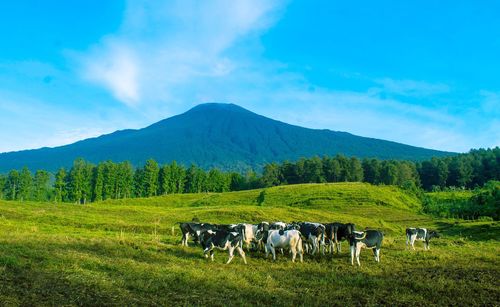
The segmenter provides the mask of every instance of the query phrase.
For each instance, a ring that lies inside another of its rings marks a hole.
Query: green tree
[[[30,200],[31,200],[32,196],[33,184],[33,180],[32,175],[30,171],[27,167],[24,167],[21,172],[20,174],[19,181],[19,190],[18,197],[21,201]]]
[[[170,166],[171,173],[173,185],[173,193],[181,193],[184,191],[184,187],[186,182],[186,172],[185,168],[181,165],[177,164],[177,162],[173,161]]]
[[[133,192],[134,197],[143,197],[145,193],[144,190],[144,183],[143,185],[144,179],[144,169],[142,168],[137,168],[134,173],[133,181],[133,185],[134,189],[133,188],[134,194]]]
[[[55,177],[54,187],[55,197],[55,202],[61,202],[65,200],[67,193],[66,188],[67,188],[66,184],[67,180],[67,174],[65,169],[64,168],[60,168],[56,174]]]
[[[335,160],[338,162],[339,168],[338,182],[346,182],[351,176],[349,172],[350,170],[350,162],[348,158],[343,155],[339,154],[335,156]]]
[[[47,201],[50,197],[50,175],[47,171],[43,170],[37,170],[34,177],[34,199],[37,201]]]
[[[219,170],[214,168],[215,169],[211,169],[208,173],[207,183],[209,192],[224,192],[229,191],[230,183],[230,177]]]
[[[393,185],[397,184],[398,176],[398,170],[396,166],[393,161],[383,161],[381,165],[380,178],[380,182],[387,185]]]
[[[110,161],[105,161],[103,164],[102,175],[103,175],[102,198],[104,200],[109,199],[116,198],[117,179],[118,165]]]
[[[103,163],[99,163],[93,170],[92,183],[92,191],[93,189],[92,197],[92,201],[102,201],[103,199],[104,176],[104,165]]]
[[[372,158],[373,159],[364,159],[362,163],[364,177],[364,181],[373,184],[378,184],[380,179],[380,174],[381,168],[380,161]]]
[[[91,200],[92,194],[92,183],[93,165],[80,158],[75,160],[69,174],[68,179],[68,192],[69,200],[81,204],[85,204]]]
[[[156,196],[158,191],[159,164],[153,159],[149,159],[144,166],[143,171],[142,183],[143,187],[143,191],[142,196],[147,197]]]
[[[281,172],[281,167],[276,163],[265,164],[263,171],[262,177],[262,182],[265,187],[268,187],[280,185],[283,179],[283,176]]]
[[[186,172],[186,180],[185,191],[189,193],[198,193],[207,191],[207,175],[205,171],[194,165],[191,165]]]
[[[116,182],[114,194],[114,198],[118,199],[121,198],[127,198],[132,197],[133,192],[134,188],[134,171],[132,165],[127,161],[120,163],[116,166]]]
[[[0,199],[6,199],[5,190],[5,186],[7,181],[7,177],[5,175],[1,174],[0,175]]]
[[[322,161],[319,157],[312,157],[314,158],[304,160],[303,173],[303,181],[301,182],[310,183],[317,183],[326,182],[325,175],[324,177]]]
[[[350,157],[349,162],[348,168],[349,168],[348,174],[347,181],[354,182],[359,182],[363,181],[363,168],[361,163],[360,160],[355,157]]]
[[[11,200],[16,200],[18,199],[18,195],[20,183],[20,175],[18,171],[16,170],[11,170],[8,175],[6,181],[4,189],[4,193],[6,197],[6,199]]]

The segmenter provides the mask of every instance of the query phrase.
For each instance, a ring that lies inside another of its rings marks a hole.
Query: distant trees
[[[134,168],[130,162],[117,163],[110,161],[104,161],[95,165],[82,159],[75,160],[72,167],[68,170],[61,168],[54,174],[41,170],[36,171],[34,176],[26,166],[21,170],[11,170],[8,174],[0,175],[0,198],[10,200],[26,200],[85,203],[110,199],[153,196],[180,193],[218,192],[245,190],[287,184],[332,182],[367,182],[373,184],[398,185],[415,191],[420,187],[428,191],[452,187],[463,189],[471,189],[482,186],[490,180],[500,181],[500,147],[490,149],[480,149],[452,157],[436,158],[421,162],[349,158],[343,155],[303,158],[293,162],[269,163],[262,166],[262,175],[250,170],[245,174],[222,171],[218,169],[205,170],[193,165],[186,167],[174,161],[169,164],[160,165],[151,158],[141,167]]]
[[[423,206],[424,212],[443,217],[451,218],[474,219],[483,218],[487,217],[496,220],[500,220],[500,181],[490,180],[482,188],[478,188],[472,191],[472,196],[468,197],[461,196],[462,191],[458,191],[448,188],[446,193],[438,193],[435,197],[433,194],[427,195],[423,198]]]

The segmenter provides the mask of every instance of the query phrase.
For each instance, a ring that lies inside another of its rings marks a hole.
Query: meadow
[[[420,200],[412,194],[393,186],[374,186],[362,183],[336,183],[332,184],[302,184],[239,192],[167,195],[160,197],[104,201],[87,205],[43,202],[18,202],[0,201],[0,306],[65,305],[282,305],[288,306],[303,305],[500,305],[500,223],[495,221],[470,221],[437,218],[423,214]],[[385,237],[381,253],[381,263],[377,264],[369,250],[361,251],[361,267],[351,266],[348,244],[344,243],[340,254],[317,256],[305,255],[304,263],[291,263],[289,255],[279,255],[275,263],[259,252],[247,252],[248,266],[237,255],[231,264],[225,265],[227,252],[217,251],[213,263],[203,257],[199,246],[181,247],[178,222],[190,221],[194,216],[205,222],[220,223],[282,221],[354,222],[358,229],[373,228],[383,230]],[[405,250],[405,227],[426,227],[438,230],[442,236],[430,242],[430,251],[424,251],[421,241],[416,243],[416,251]]]

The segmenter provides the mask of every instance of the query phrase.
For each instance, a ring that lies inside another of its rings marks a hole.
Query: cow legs
[[[312,240],[312,250],[311,255],[315,255],[315,254],[317,250],[317,242],[316,240]]]
[[[410,239],[410,243],[412,247],[413,250],[415,250],[414,243],[415,245],[416,238],[416,234],[414,237],[413,235]]]
[[[301,263],[303,262],[303,251],[302,240],[299,236],[299,240],[297,245],[297,249],[299,254],[299,258]]]
[[[236,248],[238,252],[242,258],[245,264],[247,264],[246,257],[245,258],[245,253],[242,248],[238,247]]]
[[[354,258],[356,258],[356,263],[357,261],[358,266],[360,266],[359,255],[360,257],[361,245],[356,243],[353,245],[351,245],[351,264],[354,265]]]
[[[359,259],[361,250],[361,246],[359,243],[356,247],[356,260],[359,267],[360,265],[360,261]]]
[[[355,250],[355,246],[353,245],[352,244],[350,248],[351,250],[351,264],[354,265]]]
[[[229,253],[229,258],[227,262],[225,263],[228,264],[232,261],[232,260],[234,257],[234,251],[235,247],[230,246],[228,249]],[[239,246],[237,247],[241,249],[241,247]]]
[[[274,247],[272,246],[267,247],[269,248],[273,256],[273,261],[277,260],[276,259],[276,252]]]
[[[376,248],[374,248],[373,251],[375,259],[376,262],[380,262],[380,249]]]
[[[208,258],[208,254],[210,254],[210,257],[213,262],[214,260],[214,252],[213,247],[208,247],[204,250],[204,254],[205,258]]]
[[[183,234],[181,242],[181,246],[188,246],[188,243],[189,233],[184,233],[186,234]]]
[[[296,246],[294,245],[290,248],[292,255],[292,262],[295,262],[296,256],[297,255]]]

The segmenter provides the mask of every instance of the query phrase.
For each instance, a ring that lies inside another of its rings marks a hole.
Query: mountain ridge
[[[118,162],[127,160],[136,166],[142,165],[148,158],[153,158],[161,163],[168,163],[174,160],[184,165],[195,164],[206,169],[216,167],[221,169],[242,171],[249,168],[259,169],[266,163],[289,160],[293,161],[303,157],[343,154],[347,156],[370,157],[385,159],[423,160],[436,156],[446,156],[454,153],[422,148],[379,139],[358,136],[345,132],[326,129],[311,129],[289,124],[260,115],[234,104],[207,103],[198,105],[183,113],[159,121],[141,129],[125,129],[61,146],[0,153],[0,172],[5,172],[11,169],[18,169],[27,166],[31,169],[46,169],[52,171],[60,167],[70,167],[74,159],[80,157],[95,163],[105,160],[111,160]]]

